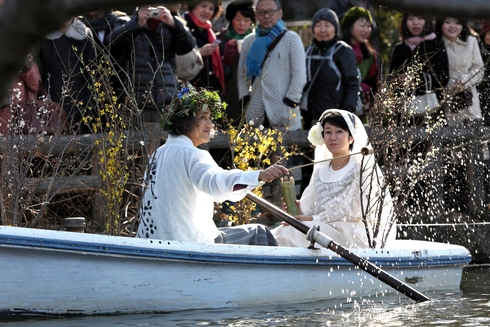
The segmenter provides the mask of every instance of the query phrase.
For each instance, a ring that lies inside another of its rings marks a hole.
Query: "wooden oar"
[[[365,271],[401,293],[416,301],[420,302],[429,301],[428,297],[414,289],[365,259],[351,252],[346,248],[333,241],[333,240],[326,235],[316,230],[314,227],[310,228],[301,222],[297,220],[291,215],[263,199],[248,191],[246,197],[260,206],[264,209],[267,210],[298,230],[306,235],[309,241],[314,241],[338,254],[343,258],[359,267]]]

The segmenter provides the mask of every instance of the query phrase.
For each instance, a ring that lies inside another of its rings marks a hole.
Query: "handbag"
[[[195,46],[191,51],[183,55],[175,55],[176,61],[176,74],[179,79],[186,81],[192,80],[201,70],[203,68],[204,64],[202,57],[197,46]]]
[[[426,74],[424,72],[423,76],[424,80],[424,84],[426,88],[426,93],[422,95],[416,97],[410,102],[409,107],[410,113],[414,116],[423,116],[430,115],[438,111],[440,107],[439,101],[436,94],[432,89],[432,82],[431,78],[427,78]]]
[[[421,116],[430,115],[436,112],[439,106],[439,102],[437,96],[434,92],[430,92],[420,96],[416,96],[411,102],[409,106],[410,113],[415,116]]]

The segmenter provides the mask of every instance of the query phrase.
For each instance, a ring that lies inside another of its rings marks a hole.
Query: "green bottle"
[[[296,191],[294,178],[292,176],[290,177],[283,177],[281,180],[281,190],[284,202],[286,203],[287,207],[287,211],[290,215],[295,216],[299,214],[298,206],[296,202]]]

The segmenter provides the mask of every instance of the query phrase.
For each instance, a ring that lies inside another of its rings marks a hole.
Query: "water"
[[[490,326],[490,266],[479,266],[465,269],[460,291],[455,293],[428,294],[432,301],[424,303],[416,303],[404,297],[386,297],[375,300],[367,300],[362,303],[349,303],[339,300],[333,300],[307,304],[254,308],[207,310],[199,310],[165,314],[57,318],[38,317],[0,318],[0,326],[59,327],[119,326],[124,327],[157,326],[228,326],[236,327],[269,326],[277,327],[282,326],[308,327],[351,326],[374,327],[382,326],[435,327]]]

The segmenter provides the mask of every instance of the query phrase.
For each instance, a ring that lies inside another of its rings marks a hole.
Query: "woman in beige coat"
[[[479,98],[476,86],[483,78],[483,62],[476,37],[472,36],[469,32],[465,21],[451,17],[446,17],[442,20],[437,22],[436,27],[436,33],[441,37],[445,44],[449,62],[449,81],[447,89],[447,93],[451,95],[455,94],[466,89],[470,90],[472,95],[468,101],[462,101],[453,105],[449,105],[446,111],[446,117],[450,125],[458,125],[469,121],[482,119]]]

